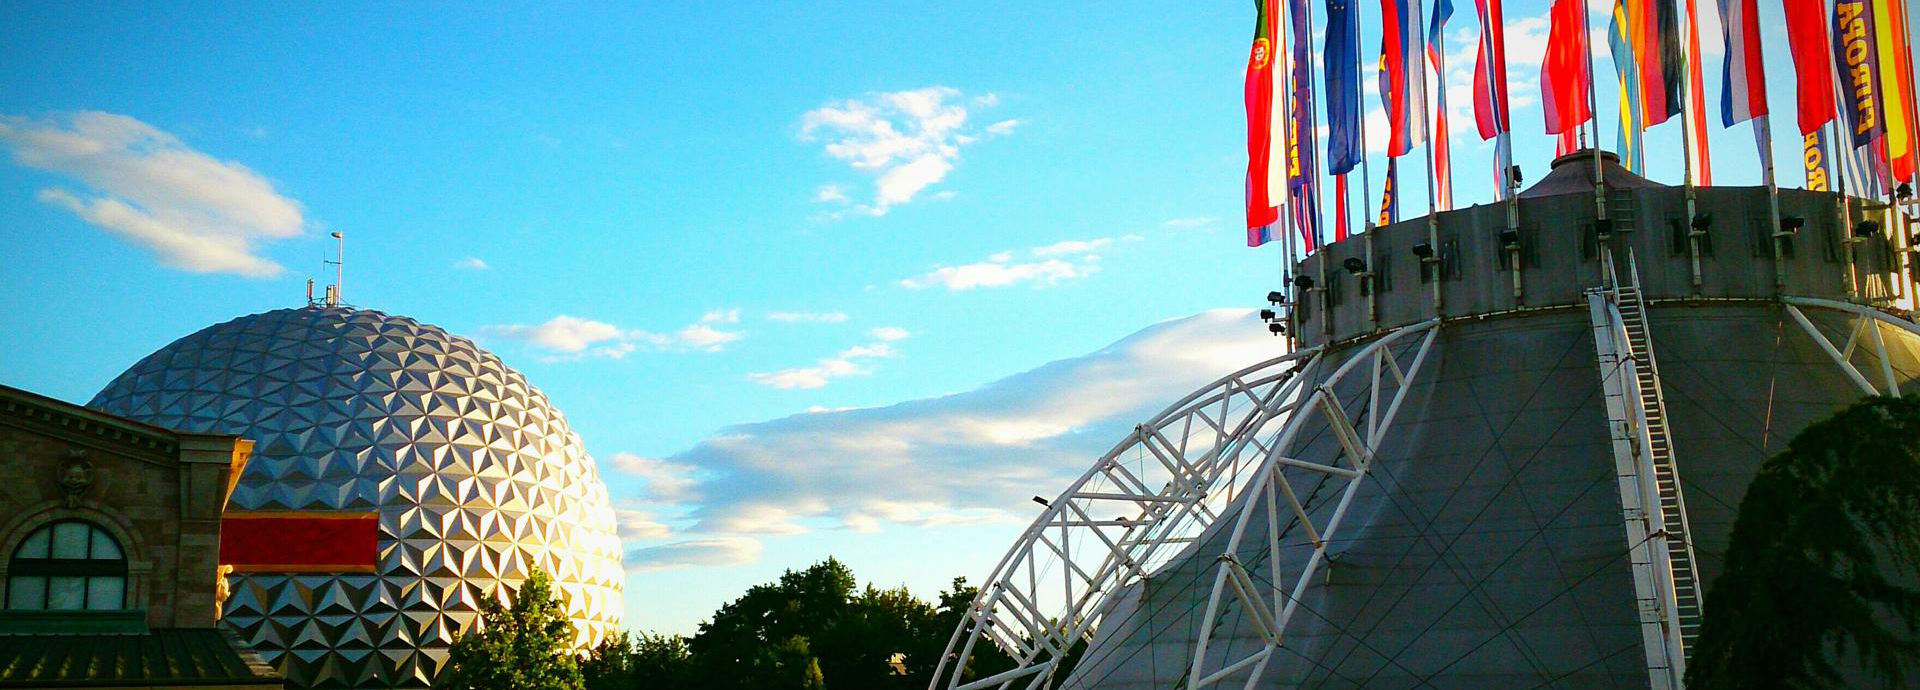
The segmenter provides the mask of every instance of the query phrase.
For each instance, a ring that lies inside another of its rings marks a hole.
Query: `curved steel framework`
[[[1920,337],[1920,325],[1873,308],[1847,302],[1801,297],[1782,297],[1787,312],[1803,330],[1839,367],[1845,375],[1867,395],[1899,395],[1900,389],[1883,336],[1877,324],[1884,323]],[[1851,326],[1844,345],[1837,347],[1802,311],[1800,307],[1820,308],[1839,311],[1862,317]],[[1878,369],[1876,373],[1885,389],[1878,387],[1853,362],[1861,354],[1871,354]]]
[[[1389,427],[1410,380],[1419,369],[1436,332],[1437,320],[1397,330],[1359,348],[1329,377],[1316,376],[1329,357],[1323,347],[1298,351],[1243,369],[1198,390],[1141,425],[1052,501],[1035,498],[1047,507],[997,565],[951,638],[930,689],[1041,688],[1078,641],[1091,636],[1124,588],[1152,574],[1239,510],[1230,555],[1245,529],[1254,493],[1265,496],[1270,508],[1276,488],[1294,500],[1283,469],[1333,474],[1356,484],[1366,473],[1367,458]],[[1324,465],[1288,457],[1291,442],[1317,410],[1334,424],[1353,467]],[[1371,401],[1362,432],[1346,417],[1332,387],[1366,363],[1371,384],[1358,390]],[[964,682],[964,663],[982,640],[999,647],[1017,662],[1012,670]],[[1403,368],[1392,351],[1406,340],[1424,332],[1410,363]],[[1305,523],[1319,546],[1338,529],[1338,516],[1323,528]],[[1227,573],[1223,568],[1208,615],[1213,618]],[[1322,556],[1319,552],[1298,581],[1305,583]],[[1292,610],[1275,602],[1274,614],[1283,618]],[[1355,490],[1350,485],[1341,502],[1342,512]]]
[[[1284,425],[1257,471],[1250,475],[1231,535],[1218,558],[1218,568],[1187,678],[1189,690],[1207,687],[1244,671],[1248,674],[1244,687],[1253,688],[1282,640],[1302,595],[1326,560],[1328,544],[1338,538],[1343,519],[1371,468],[1375,452],[1388,433],[1439,332],[1439,319],[1401,328],[1351,354],[1334,372],[1316,383]],[[1289,579],[1278,557],[1266,559],[1271,570],[1265,579],[1275,585],[1264,595],[1236,557],[1254,516],[1265,516],[1268,554],[1281,552],[1282,520],[1293,520],[1313,548],[1305,563]],[[1208,650],[1228,593],[1236,599],[1265,643],[1260,649],[1242,658],[1223,661],[1218,669],[1207,671]],[[1339,454],[1324,463],[1289,456],[1301,429],[1315,419],[1325,424],[1339,444]],[[1332,480],[1341,490],[1337,503],[1318,525],[1299,500],[1298,482],[1313,479]],[[1419,336],[1410,361],[1403,367],[1393,350],[1402,341],[1411,341]],[[1363,370],[1369,377],[1364,386],[1340,386],[1347,377]],[[1364,403],[1364,422],[1358,426],[1345,410],[1356,407],[1348,402]],[[1282,517],[1282,499],[1292,515]]]

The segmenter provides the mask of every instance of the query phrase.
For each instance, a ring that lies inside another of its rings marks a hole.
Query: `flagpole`
[[[1593,68],[1593,49],[1591,31],[1590,12],[1586,0],[1581,0],[1581,40],[1589,44],[1584,54],[1588,93],[1589,119],[1593,133],[1592,149],[1593,153],[1594,194],[1596,209],[1596,230],[1607,226],[1608,216],[1605,201],[1605,184],[1598,124],[1598,114],[1596,98],[1597,82]],[[1611,261],[1603,241],[1601,255]]]
[[[1899,250],[1899,258],[1894,262],[1901,275],[1895,277],[1898,284],[1911,287],[1909,309],[1920,308],[1920,276],[1913,273],[1913,252],[1912,218],[1902,209],[1896,209],[1900,225],[1899,236],[1894,244]],[[1915,84],[1911,51],[1911,29],[1910,6],[1897,7],[1900,26],[1898,35],[1908,38],[1909,52],[1898,68],[1905,72],[1905,82],[1916,87],[1901,96],[1907,100],[1907,108],[1912,121],[1920,112],[1920,103],[1915,102],[1920,96],[1920,84]],[[1920,186],[1920,122],[1910,122],[1908,127],[1910,143],[1910,155],[1915,157],[1915,173],[1912,186]],[[1908,206],[1914,205],[1918,199],[1910,193],[1906,202]]]
[[[1375,206],[1371,204],[1371,183],[1366,121],[1363,95],[1360,99],[1358,125],[1360,149],[1359,164],[1362,176],[1360,214],[1363,222],[1364,236],[1364,247],[1368,275],[1366,281],[1370,326],[1377,331],[1378,325],[1378,268],[1374,235],[1376,213]],[[1362,80],[1363,73],[1360,66],[1360,40],[1357,30],[1352,32],[1353,50],[1353,76],[1355,89],[1365,94],[1365,85]],[[1354,15],[1353,24],[1356,28],[1362,24],[1364,0],[1352,5]]]
[[[1444,304],[1442,289],[1442,280],[1444,269],[1444,257],[1437,233],[1437,197],[1433,169],[1434,132],[1430,129],[1430,119],[1425,95],[1428,91],[1427,71],[1424,56],[1418,54],[1411,56],[1420,64],[1418,69],[1422,94],[1421,103],[1407,105],[1419,107],[1421,130],[1426,133],[1425,151],[1429,208],[1427,219],[1428,242],[1433,252],[1432,297],[1436,316],[1441,316]],[[1413,0],[1415,19],[1414,25],[1418,26],[1426,16],[1421,0]]]
[[[1493,126],[1496,132],[1497,191],[1501,193],[1505,208],[1507,229],[1517,241],[1519,236],[1519,223],[1518,184],[1513,173],[1513,164],[1509,130],[1504,125],[1508,120],[1505,102],[1500,99],[1500,84],[1506,77],[1504,69],[1504,42],[1496,46],[1494,32],[1504,17],[1495,18],[1491,14],[1499,5],[1485,4],[1482,12],[1481,50],[1484,54],[1488,103],[1493,113]],[[1517,305],[1523,298],[1523,272],[1521,248],[1518,241],[1506,245],[1512,270],[1512,293]],[[1501,67],[1500,79],[1495,80],[1494,69]],[[1481,0],[1483,4],[1492,0]]]
[[[1703,278],[1700,245],[1700,238],[1705,230],[1692,226],[1697,215],[1697,195],[1694,177],[1694,119],[1705,117],[1704,113],[1694,112],[1694,85],[1691,75],[1696,66],[1691,63],[1695,46],[1682,50],[1682,67],[1681,71],[1683,110],[1682,122],[1684,171],[1683,176],[1690,269],[1690,283],[1697,297],[1703,286]],[[1686,0],[1688,41],[1697,35],[1697,18],[1692,0]]]

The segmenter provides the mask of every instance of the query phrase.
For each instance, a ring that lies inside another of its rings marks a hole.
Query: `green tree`
[[[1687,686],[1699,690],[1846,687],[1841,668],[1858,666],[1893,687],[1906,687],[1906,676],[1920,660],[1920,593],[1912,585],[1920,579],[1920,397],[1872,397],[1808,427],[1763,466],[1740,504],[1723,571],[1714,581],[1707,597],[1703,629],[1688,666]]]
[[[675,635],[637,634],[623,632],[597,645],[580,664],[586,690],[623,690],[633,688],[674,688],[688,686],[692,680],[693,663],[686,638]]]
[[[480,615],[474,627],[458,635],[451,646],[447,668],[440,685],[453,690],[583,690],[583,679],[571,647],[574,632],[552,590],[551,579],[536,568],[513,595],[510,609],[491,596],[479,601]]]

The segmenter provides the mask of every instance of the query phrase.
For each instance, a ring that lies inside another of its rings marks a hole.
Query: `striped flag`
[[[1319,190],[1315,140],[1314,91],[1312,87],[1308,0],[1289,0],[1289,17],[1292,31],[1288,68],[1292,87],[1287,122],[1286,152],[1287,196],[1294,224],[1303,236],[1303,247],[1308,254],[1316,250],[1320,237]]]
[[[1248,135],[1248,162],[1246,197],[1247,242],[1249,247],[1257,247],[1273,239],[1272,226],[1279,218],[1279,205],[1284,197],[1284,173],[1277,168],[1281,158],[1275,156],[1273,146],[1277,111],[1274,105],[1278,72],[1274,64],[1278,34],[1277,0],[1256,0],[1256,29],[1246,70],[1245,95]]]
[[[1683,125],[1692,135],[1684,138],[1689,149],[1687,159],[1692,168],[1689,172],[1693,183],[1701,185],[1711,185],[1711,165],[1707,133],[1701,46],[1695,0],[1685,0],[1687,17],[1686,54],[1687,70],[1685,96],[1686,104],[1683,110]]]
[[[1619,126],[1618,149],[1623,166],[1637,174],[1644,174],[1644,154],[1642,148],[1645,108],[1642,89],[1645,83],[1640,72],[1645,66],[1636,49],[1633,37],[1635,23],[1627,0],[1616,0],[1609,26],[1609,46],[1618,77],[1620,87]]]
[[[1425,122],[1416,109],[1426,106],[1424,87],[1417,71],[1423,44],[1419,0],[1380,0],[1385,23],[1382,42],[1383,62],[1383,95],[1390,126],[1390,135],[1387,152],[1390,157],[1401,157],[1426,140]]]
[[[1477,52],[1474,79],[1474,99],[1476,122],[1480,136],[1484,139],[1491,139],[1510,130],[1507,89],[1505,43],[1501,0],[1476,0],[1481,31],[1481,39]]]
[[[1756,0],[1718,0],[1724,45],[1723,80],[1721,107],[1723,126],[1727,127],[1767,114],[1765,79]]]
[[[1397,222],[1398,217],[1397,208],[1397,159],[1389,156],[1386,172],[1381,205],[1376,226],[1384,226]]]
[[[1587,70],[1587,37],[1582,0],[1555,0],[1552,7],[1547,51],[1542,63],[1541,82],[1547,133],[1561,135],[1560,151],[1562,155],[1572,150],[1573,131],[1593,117],[1588,103],[1591,77]]]
[[[1834,119],[1836,107],[1834,94],[1833,65],[1823,18],[1824,3],[1790,0],[1784,3],[1787,35],[1797,78],[1797,121],[1803,137],[1811,135]]]
[[[1911,72],[1911,44],[1905,32],[1906,2],[1873,2],[1876,33],[1883,106],[1886,128],[1886,150],[1893,182],[1913,180],[1915,169],[1913,142],[1913,129],[1916,123],[1912,103],[1914,91]]]
[[[1444,64],[1444,26],[1453,12],[1451,0],[1437,0],[1428,31],[1426,53],[1436,76],[1436,87],[1435,128],[1433,133],[1434,149],[1433,172],[1436,189],[1436,212],[1453,209],[1449,142],[1450,136],[1447,122],[1446,75]]]

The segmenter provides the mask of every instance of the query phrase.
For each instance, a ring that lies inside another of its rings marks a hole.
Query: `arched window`
[[[6,608],[36,610],[113,610],[126,608],[127,561],[123,549],[112,535],[91,523],[78,520],[61,520],[40,527],[28,535],[12,554],[8,570]]]

